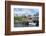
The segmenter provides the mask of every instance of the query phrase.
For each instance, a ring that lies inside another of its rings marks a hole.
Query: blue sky
[[[38,9],[34,9],[26,8],[14,8],[14,14],[16,15],[17,13],[18,16],[25,15],[33,15],[37,13],[38,12],[40,11]]]

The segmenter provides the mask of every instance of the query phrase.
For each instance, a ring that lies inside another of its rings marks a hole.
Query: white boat
[[[35,27],[36,23],[29,23],[29,25],[34,25]]]

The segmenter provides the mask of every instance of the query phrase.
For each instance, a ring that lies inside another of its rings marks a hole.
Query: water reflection
[[[16,23],[15,25],[14,23],[14,27],[32,27],[39,26],[37,24],[39,23],[28,23],[24,24],[20,23]]]

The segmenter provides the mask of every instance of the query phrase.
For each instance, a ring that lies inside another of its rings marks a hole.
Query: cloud
[[[24,8],[14,8],[14,14],[17,15],[15,14],[20,15],[24,15],[22,14],[29,15],[33,15],[38,12],[40,11],[38,9],[34,9]]]

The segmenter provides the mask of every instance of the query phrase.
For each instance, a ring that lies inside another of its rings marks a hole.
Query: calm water
[[[14,27],[33,27],[37,25],[27,24],[29,25],[25,24],[14,24]]]

